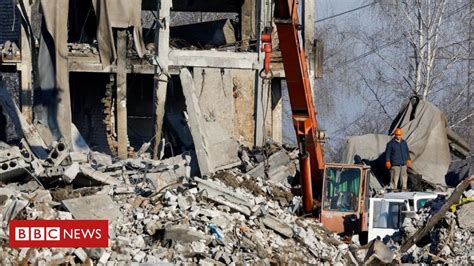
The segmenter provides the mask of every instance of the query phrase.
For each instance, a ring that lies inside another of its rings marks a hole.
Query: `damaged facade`
[[[216,135],[236,140],[247,146],[261,146],[268,139],[282,141],[282,79],[284,75],[278,52],[274,54],[274,77],[270,82],[260,79],[258,73],[262,68],[263,54],[260,48],[260,35],[265,27],[271,26],[271,1],[140,1],[69,1],[19,1],[18,9],[11,1],[1,1],[2,10],[17,10],[17,37],[2,36],[0,68],[2,72],[19,72],[21,98],[18,106],[26,120],[41,125],[40,132],[47,145],[62,138],[70,145],[73,141],[72,123],[92,149],[123,158],[134,157],[144,143],[152,142],[150,150],[155,158],[190,151],[196,143],[196,134],[206,135],[206,132],[190,132],[192,120],[203,128],[210,126],[215,133],[204,137],[205,149],[210,148]],[[306,39],[314,40],[314,26],[311,15],[304,22]],[[39,20],[32,10],[38,11],[38,4],[41,15],[41,35],[34,36]],[[314,4],[302,5],[305,13],[314,14]],[[183,71],[190,71],[191,79],[183,82]],[[14,24],[12,13],[8,12],[4,18]],[[197,98],[196,106],[190,106],[189,97]],[[185,92],[194,86],[193,97]],[[304,44],[313,47],[313,41]],[[200,113],[194,114],[197,107]]]

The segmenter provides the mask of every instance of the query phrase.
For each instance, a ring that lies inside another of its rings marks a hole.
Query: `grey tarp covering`
[[[142,38],[141,12],[142,0],[92,0],[98,22],[97,37],[102,66],[107,67],[115,61],[116,57],[116,51],[112,28],[126,28],[133,27],[133,33],[134,45],[139,57],[143,56],[145,50]]]
[[[445,177],[451,161],[451,156],[448,143],[447,130],[447,121],[443,113],[431,103],[420,99],[416,97],[412,97],[402,105],[402,108],[390,127],[389,132],[392,133],[396,127],[401,127],[403,131],[404,137],[408,144],[412,161],[412,168],[415,173],[421,175],[423,180],[434,185],[446,186]],[[352,137],[348,140],[348,144],[345,151],[343,161],[347,163],[353,163],[355,155],[359,155],[362,159],[371,160],[375,160],[381,156],[390,137],[386,135],[373,135],[369,135]]]
[[[376,190],[380,190],[384,184],[387,184],[389,180],[387,173],[384,167],[384,159],[382,156],[385,150],[386,144],[391,138],[391,136],[379,134],[368,134],[366,135],[350,137],[347,141],[343,157],[343,163],[358,163],[356,164],[364,163],[371,166],[372,173],[370,176],[370,187]]]
[[[373,134],[368,134],[366,135],[350,137],[347,142],[343,156],[343,163],[358,163],[358,157],[364,160],[372,161],[377,159],[385,150],[387,142],[392,139],[389,135]]]

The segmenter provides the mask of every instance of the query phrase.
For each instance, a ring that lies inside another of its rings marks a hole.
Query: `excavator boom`
[[[312,92],[305,53],[299,38],[299,34],[298,29],[300,25],[298,15],[297,0],[276,0],[274,17],[280,43],[279,42],[282,57],[292,112],[292,116],[300,150],[300,170],[303,199],[303,207],[305,212],[311,212],[313,209],[313,194],[320,199],[321,197],[324,163],[323,151],[318,136],[318,126],[315,107],[313,101]]]
[[[364,165],[342,164],[325,164],[321,142],[324,135],[319,132],[309,74],[307,61],[303,47],[299,30],[301,28],[298,16],[298,0],[274,0],[275,6],[274,16],[287,84],[293,120],[300,152],[299,156],[300,166],[301,186],[303,198],[303,208],[306,213],[314,213],[313,196],[322,204],[319,213],[320,221],[330,230],[337,233],[350,234],[367,231],[367,220],[368,184],[367,179],[369,167]],[[264,68],[261,73],[271,77],[270,61],[271,47],[271,36],[268,29],[262,35],[263,50],[265,54]]]

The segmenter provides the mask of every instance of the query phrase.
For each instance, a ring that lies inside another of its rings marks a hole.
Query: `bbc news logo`
[[[14,248],[27,247],[98,247],[108,247],[108,220],[11,220],[9,226],[9,233],[10,247]]]

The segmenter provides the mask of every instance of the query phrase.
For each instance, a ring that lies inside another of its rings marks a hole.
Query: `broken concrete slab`
[[[254,168],[250,171],[247,173],[251,176],[256,178],[261,177],[265,177],[265,173],[266,171],[274,173],[277,172],[277,168],[283,166],[285,166],[290,163],[290,159],[289,155],[284,151],[282,150],[273,154],[265,161],[261,163]]]
[[[204,126],[201,122],[201,114],[198,100],[194,92],[195,91],[194,84],[191,74],[188,69],[182,69],[180,73],[180,77],[186,102],[188,117],[188,122],[191,133],[193,140],[197,158],[200,170],[202,175],[210,175],[213,171],[211,164],[209,160],[207,150],[207,146],[203,132]]]
[[[230,190],[224,187],[218,183],[211,181],[202,179],[195,177],[194,179],[198,184],[199,190],[203,192],[203,196],[218,203],[225,205],[233,209],[242,213],[247,216],[251,216],[251,211],[254,206],[249,199]]]
[[[13,180],[18,177],[20,177],[26,174],[27,173],[25,169],[24,161],[21,159],[12,159],[6,161],[0,162],[0,181],[4,182],[8,182]]]
[[[100,258],[98,262],[98,264],[100,264],[105,265],[109,259],[111,255],[111,253],[109,252],[104,252]]]
[[[149,163],[152,165],[153,169],[150,169],[150,172],[163,172],[167,171],[171,173],[168,174],[172,174],[177,177],[175,178],[184,177],[189,177],[188,173],[187,172],[186,166],[190,165],[191,161],[191,156],[182,154],[177,156],[171,157],[163,160],[157,161],[150,161]]]
[[[289,225],[283,222],[279,219],[271,215],[266,215],[265,217],[261,218],[263,224],[267,227],[286,237],[290,238],[294,236],[293,230]]]
[[[92,151],[90,154],[92,161],[96,164],[105,166],[107,165],[111,165],[112,163],[112,158],[111,156],[100,152]]]
[[[14,188],[2,187],[0,187],[0,205],[3,205],[6,201],[9,198],[14,195],[18,193]]]
[[[94,181],[100,184],[114,185],[118,185],[119,181],[115,178],[105,173],[96,170],[89,165],[80,165],[80,173],[92,181]]]
[[[107,220],[112,221],[122,216],[120,210],[108,195],[94,195],[90,196],[64,200],[62,202],[66,209],[71,212],[75,219],[84,220],[90,219],[103,220]]]
[[[210,241],[211,237],[207,235],[205,235],[201,232],[196,230],[194,230],[188,225],[170,225],[166,227],[165,226],[165,230],[163,239],[165,240],[169,240],[178,242],[185,243],[196,241]]]
[[[79,258],[81,262],[85,263],[88,257],[87,254],[84,250],[85,249],[79,248],[78,248],[74,250],[74,254]]]
[[[236,132],[234,117],[236,114],[234,92],[235,86],[233,74],[230,70],[218,68],[203,68],[193,67],[193,77],[194,83],[198,89],[198,101],[202,117],[207,121],[216,121],[222,128],[226,132],[235,136],[234,132]]]
[[[48,160],[53,163],[53,165],[57,167],[57,166],[61,165],[64,160],[69,156],[69,149],[68,145],[64,142],[61,141],[53,143],[53,147],[50,152],[48,156]]]
[[[80,167],[78,163],[76,162],[75,161],[72,165],[68,166],[64,172],[64,180],[69,183],[70,183],[75,179],[77,175],[80,171]]]
[[[142,262],[145,257],[146,257],[146,253],[142,251],[140,251],[133,256],[133,261],[136,262]]]
[[[180,156],[171,157],[167,159],[159,161],[154,161],[150,162],[152,165],[148,167],[147,173],[144,175],[153,185],[156,191],[159,191],[165,187],[174,184],[176,184],[185,177],[190,177],[189,167],[191,156],[187,155],[178,155]]]
[[[6,206],[1,213],[2,215],[4,223],[5,222],[9,221],[15,218],[29,203],[30,202],[26,200],[12,199],[11,200],[7,200],[5,204]]]
[[[158,191],[162,190],[164,188],[173,184],[177,184],[179,180],[174,174],[169,172],[170,171],[164,171],[166,172],[152,173],[147,173],[146,176],[147,180],[149,180],[152,184],[155,190]]]
[[[471,232],[474,232],[474,202],[470,202],[462,205],[457,211],[457,218],[459,225],[461,228],[471,230]]]
[[[72,163],[76,162],[81,163],[87,163],[88,161],[88,154],[80,152],[70,152],[69,155]]]
[[[63,176],[64,174],[65,168],[62,166],[49,166],[51,167],[47,167],[41,176],[42,177],[47,179],[58,178]]]
[[[200,260],[199,259],[199,264],[203,266],[224,266],[225,264],[219,261],[214,260],[210,258],[205,258]]]
[[[0,160],[9,160],[19,158],[23,158],[23,154],[22,156],[20,149],[16,146],[9,147],[7,148],[0,148]]]
[[[35,158],[31,162],[30,160],[30,165],[32,169],[34,174],[38,176],[43,176],[46,170],[41,163],[41,161],[40,160]]]
[[[208,176],[217,171],[222,169],[226,169],[240,164],[240,160],[238,157],[238,150],[239,146],[238,142],[215,121],[211,119],[205,119],[200,108],[193,79],[191,74],[188,69],[184,68],[180,72],[180,77],[187,108],[189,126],[194,143],[196,154],[200,169],[201,175]]]
[[[369,243],[369,247],[368,251],[364,260],[364,265],[378,265],[382,263],[383,264],[391,264],[395,257],[395,256],[394,252],[389,249],[382,241],[376,239]]]
[[[296,168],[291,169],[291,167],[284,165],[281,165],[270,168],[267,173],[269,182],[275,184],[285,183],[288,181],[288,177],[292,177],[294,175],[295,171]]]
[[[239,143],[226,131],[222,127],[217,121],[206,121],[205,125],[206,139],[208,150],[209,159],[211,162],[211,166],[214,172],[231,168],[241,164],[241,162],[238,156]]]

